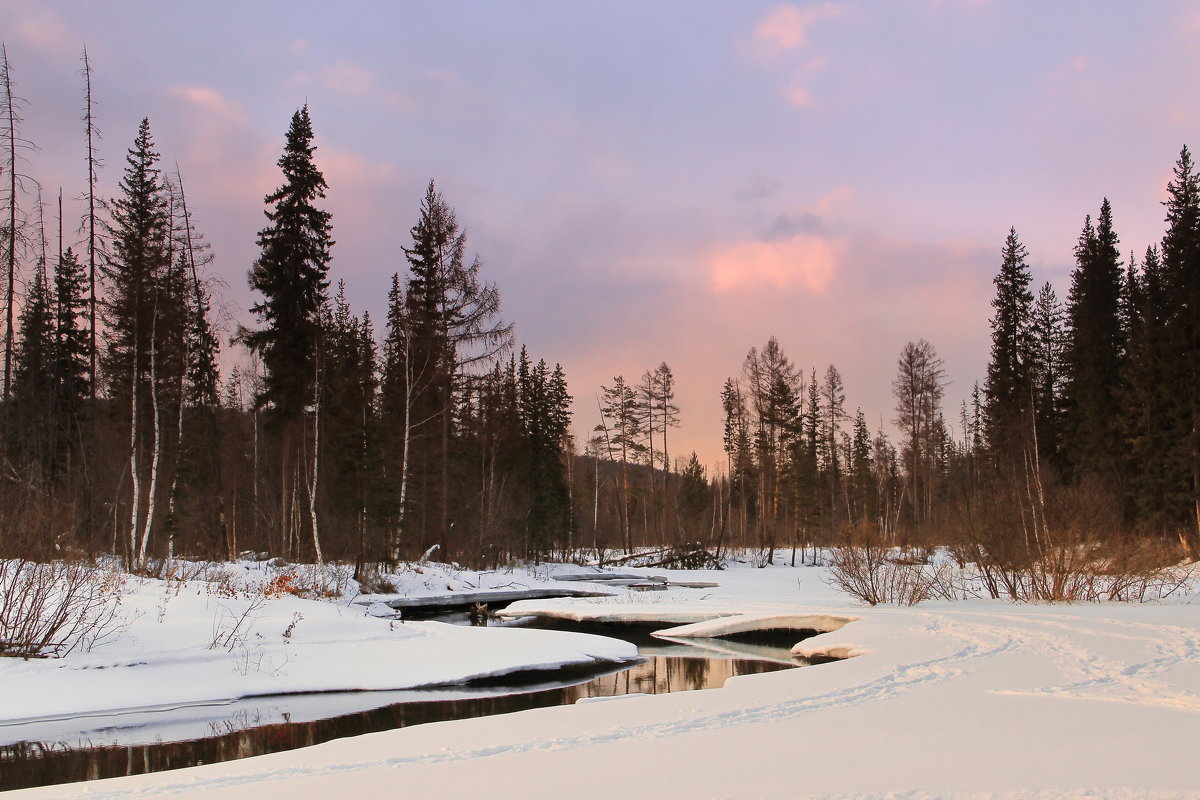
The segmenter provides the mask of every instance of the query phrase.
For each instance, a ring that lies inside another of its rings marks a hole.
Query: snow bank
[[[601,636],[508,628],[466,628],[434,622],[401,622],[372,617],[361,607],[284,595],[266,598],[241,589],[199,581],[171,582],[140,580],[123,602],[129,623],[126,634],[87,653],[75,653],[63,659],[0,659],[0,741],[20,740],[20,724],[88,714],[113,714],[224,701],[245,697],[288,693],[364,690],[378,691],[457,683],[524,670],[637,658],[635,646]]]
[[[837,663],[735,678],[720,690],[634,697],[415,727],[326,743],[312,748],[175,772],[17,792],[13,800],[147,800],[183,796],[197,800],[246,800],[381,796],[439,797],[450,794],[502,800],[561,795],[608,800],[615,796],[738,798],[1008,798],[1109,798],[1113,800],[1197,798],[1193,746],[1200,737],[1200,621],[1194,596],[1167,605],[1019,606],[997,601],[925,604],[912,608],[861,608],[834,594],[822,580],[823,569],[778,566],[759,569],[738,566],[720,573],[672,572],[671,580],[716,580],[717,589],[656,591],[652,599],[630,592],[605,601],[543,601],[522,610],[560,611],[573,606],[579,618],[699,616],[712,621],[753,614],[855,618],[854,622],[805,642],[863,655]],[[428,626],[403,627],[411,659],[438,659],[442,669],[463,671]],[[345,646],[333,667],[357,659],[355,646]],[[5,700],[23,691],[3,675]],[[344,635],[358,637],[354,626],[381,623],[357,618]],[[460,649],[474,659],[480,647]]]

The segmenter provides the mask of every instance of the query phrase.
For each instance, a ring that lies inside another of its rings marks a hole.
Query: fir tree
[[[1186,457],[1186,441],[1179,442],[1177,403],[1165,388],[1169,385],[1176,358],[1170,343],[1169,324],[1173,311],[1167,296],[1162,264],[1156,247],[1147,248],[1140,274],[1131,266],[1127,281],[1129,354],[1123,374],[1122,416],[1123,430],[1129,449],[1130,479],[1130,497],[1139,520],[1159,531],[1188,521],[1189,472]]]
[[[1067,336],[1065,311],[1048,281],[1041,287],[1034,305],[1031,326],[1034,348],[1031,361],[1030,378],[1034,385],[1034,431],[1037,438],[1039,459],[1042,464],[1059,466],[1062,432],[1064,361]]]
[[[35,468],[36,483],[46,480],[52,475],[54,452],[56,448],[56,406],[53,388],[54,330],[53,304],[44,269],[35,270],[34,281],[27,296],[18,324],[19,342],[15,353],[12,392],[12,400],[18,425],[13,437],[21,446],[22,462]]]
[[[705,469],[694,450],[680,471],[677,494],[680,522],[686,536],[698,538],[702,535],[701,520],[710,503],[708,482]]]
[[[1188,486],[1186,502],[1172,505],[1172,518],[1190,517],[1194,528],[1191,544],[1194,553],[1200,553],[1200,394],[1196,391],[1200,383],[1200,180],[1188,149],[1184,146],[1175,165],[1173,179],[1168,186],[1166,229],[1162,245],[1163,290],[1168,299],[1165,333],[1166,345],[1174,356],[1164,362],[1163,390],[1165,395],[1164,411],[1170,421],[1169,443],[1174,474],[1171,480]]]
[[[418,222],[411,230],[412,246],[403,248],[411,271],[406,287],[405,308],[407,373],[411,380],[408,396],[411,439],[410,467],[413,480],[413,509],[420,517],[411,521],[419,528],[422,547],[432,543],[432,535],[441,539],[453,533],[451,482],[456,435],[455,410],[464,406],[467,374],[487,370],[504,350],[511,346],[511,326],[498,319],[500,300],[497,287],[481,280],[482,261],[477,257],[467,262],[466,232],[460,228],[455,214],[431,181],[421,204]],[[455,546],[442,543],[449,551]]]
[[[103,273],[111,288],[104,309],[108,335],[104,363],[112,397],[118,400],[116,408],[128,408],[130,497],[127,553],[132,566],[140,570],[146,567],[149,544],[155,525],[163,449],[162,400],[164,387],[171,385],[168,360],[173,342],[177,341],[179,315],[174,313],[176,285],[171,282],[171,244],[168,193],[162,181],[148,121],[143,119],[127,160],[119,195],[111,201],[110,248]]]
[[[68,418],[76,418],[85,400],[91,393],[88,385],[89,363],[89,332],[85,323],[88,307],[88,281],[83,266],[69,247],[62,255],[55,268],[54,283],[54,334],[55,340],[53,373],[57,401]]]
[[[1121,303],[1123,276],[1110,204],[1105,198],[1095,229],[1088,217],[1076,248],[1077,267],[1072,274],[1072,283],[1068,306],[1068,343],[1065,356],[1066,368],[1065,404],[1066,410],[1064,449],[1067,453],[1069,465],[1076,476],[1097,475],[1107,482],[1117,481],[1121,474],[1122,445],[1120,431],[1119,397],[1125,346],[1121,322]]]
[[[128,153],[126,170],[119,187],[121,193],[110,203],[112,220],[109,229],[111,248],[102,272],[109,285],[104,317],[108,335],[104,366],[112,396],[127,397],[133,383],[145,381],[150,369],[151,339],[165,333],[156,329],[156,301],[162,278],[169,266],[169,221],[166,192],[162,182],[148,120],[143,118],[133,145]]]
[[[257,403],[270,407],[279,420],[295,420],[310,401],[320,332],[320,311],[327,298],[331,237],[331,215],[314,204],[325,197],[326,181],[314,162],[313,131],[307,105],[294,113],[287,135],[283,154],[277,163],[285,177],[282,186],[264,199],[272,207],[264,213],[270,224],[259,233],[260,256],[249,272],[249,286],[264,297],[250,309],[265,326],[260,330],[244,332],[244,343],[260,353],[266,371],[264,391]]]
[[[1029,287],[1031,278],[1026,259],[1028,255],[1015,230],[1011,228],[1002,251],[1002,261],[999,273],[995,277],[996,294],[991,303],[995,311],[991,321],[992,343],[985,387],[986,407],[986,434],[989,447],[995,457],[1005,463],[1008,471],[1019,462],[1030,443],[1031,407],[1033,392],[1034,339],[1032,329],[1033,297]]]

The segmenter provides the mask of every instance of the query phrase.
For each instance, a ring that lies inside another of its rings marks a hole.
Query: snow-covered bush
[[[44,563],[22,560],[0,560],[0,655],[28,657],[61,657],[77,649],[89,650],[95,645],[120,633],[126,623],[121,613],[121,600],[126,591],[127,577],[114,568],[97,566],[79,561],[57,561]]]

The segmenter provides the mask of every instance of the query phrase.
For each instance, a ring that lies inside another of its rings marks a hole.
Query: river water
[[[586,625],[582,630],[634,641],[643,660],[634,663],[533,671],[460,686],[389,692],[350,692],[246,698],[238,701],[77,718],[0,729],[8,744],[0,746],[0,791],[181,768],[298,748],[340,738],[431,722],[483,716],[634,693],[653,694],[721,687],[729,677],[783,669],[804,664],[778,644],[720,642],[697,645],[663,642],[649,636],[649,628]]]

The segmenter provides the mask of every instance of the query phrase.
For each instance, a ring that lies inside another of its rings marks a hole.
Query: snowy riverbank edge
[[[582,634],[503,628],[469,628],[433,622],[401,621],[371,615],[390,611],[338,599],[316,600],[283,593],[265,596],[255,590],[279,574],[252,563],[219,566],[220,580],[167,581],[130,578],[129,593],[122,598],[122,616],[127,625],[89,652],[75,652],[62,659],[0,659],[0,745],[20,740],[21,725],[73,716],[107,715],[288,693],[400,689],[453,684],[520,671],[636,658],[636,647],[621,641]],[[422,569],[423,580],[409,580],[403,587],[413,594],[447,589],[449,569],[433,566]]]
[[[1033,606],[986,601],[923,605],[910,609],[856,607],[826,588],[821,569],[778,566],[760,570],[741,567],[718,573],[671,572],[679,580],[716,580],[720,587],[586,600],[525,602],[514,611],[567,609],[579,617],[668,618],[689,613],[705,616],[804,614],[857,618],[842,628],[806,641],[803,646],[859,655],[839,663],[733,679],[721,690],[624,699],[422,726],[332,742],[312,748],[175,772],[16,792],[13,798],[324,798],[332,794],[404,791],[406,796],[477,795],[491,798],[610,797],[618,793],[665,797],[1002,798],[1082,797],[1153,798],[1198,797],[1191,758],[1200,730],[1200,621],[1194,596],[1166,605]]]

